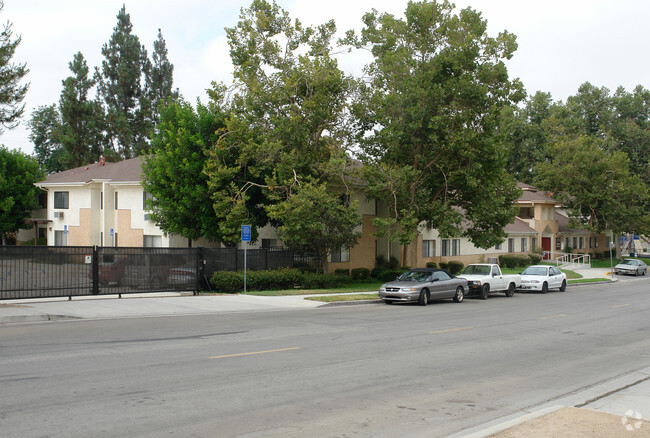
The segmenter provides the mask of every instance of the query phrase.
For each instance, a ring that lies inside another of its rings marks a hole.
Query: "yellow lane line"
[[[629,306],[631,304],[621,304],[623,305],[618,305],[611,307],[613,308],[617,308]]]
[[[545,319],[557,318],[561,317],[565,317],[567,315],[565,314],[559,314],[561,315],[556,315],[544,317],[540,318],[540,319],[544,320]]]
[[[450,329],[446,330],[434,331],[428,332],[428,334],[435,334],[451,332],[466,330],[469,330],[473,328],[474,327],[464,327],[466,328],[462,328]]]
[[[300,347],[292,347],[294,348],[289,348],[263,351],[253,352],[234,354],[215,356],[208,357],[208,359],[214,359],[244,356],[262,354],[285,351],[296,350],[300,349]]]

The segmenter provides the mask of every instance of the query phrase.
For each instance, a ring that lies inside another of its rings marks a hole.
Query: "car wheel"
[[[644,270],[642,274],[644,277],[646,274],[647,268],[645,269]]]
[[[456,292],[453,298],[453,301],[459,303],[463,301],[464,299],[464,291],[462,287],[460,285],[456,290]]]
[[[546,282],[544,282],[542,288],[542,293],[544,294],[548,293],[548,283]]]
[[[510,283],[505,293],[506,295],[506,297],[513,297],[515,293],[516,288],[514,283]]]
[[[484,284],[481,291],[481,299],[483,300],[487,300],[489,295],[489,291],[490,287],[489,284]]]
[[[566,280],[563,280],[561,286],[559,290],[562,292],[565,292],[566,291],[566,287],[567,285]]]
[[[429,298],[429,293],[428,289],[422,289],[420,293],[418,302],[420,306],[425,306],[428,304]]]

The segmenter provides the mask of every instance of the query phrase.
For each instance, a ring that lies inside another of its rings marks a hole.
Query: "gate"
[[[200,289],[202,274],[202,254],[200,248],[140,248],[21,246],[0,246],[0,299],[11,299],[120,294],[189,290],[196,291]]]

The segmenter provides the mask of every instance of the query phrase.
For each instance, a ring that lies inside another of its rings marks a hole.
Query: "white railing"
[[[587,268],[591,267],[591,254],[580,254],[562,253],[560,256],[555,258],[556,266],[572,269],[576,269]]]

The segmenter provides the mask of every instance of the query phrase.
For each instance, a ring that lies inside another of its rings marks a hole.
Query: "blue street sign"
[[[67,225],[64,225],[64,234],[67,234],[68,232],[68,230]]]
[[[110,236],[113,237],[114,235],[114,230],[112,227],[110,230]]]
[[[245,242],[250,242],[251,240],[251,226],[249,225],[242,225],[242,231],[241,229],[242,237],[242,241]]]

